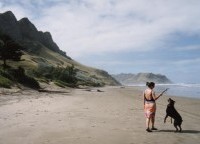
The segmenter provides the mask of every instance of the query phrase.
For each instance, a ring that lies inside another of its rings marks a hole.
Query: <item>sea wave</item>
[[[192,84],[180,83],[181,84],[177,84],[177,86],[190,87],[199,87],[200,89],[200,84]]]
[[[175,83],[173,84],[156,84],[156,86],[171,86],[169,87],[174,86],[187,87],[195,87],[193,88],[197,87],[195,88],[200,88],[200,84],[195,84],[181,83]],[[144,84],[128,84],[124,86],[136,86],[143,87],[147,85]]]
[[[176,83],[172,84],[156,84],[155,90],[157,93],[161,92],[167,88],[169,88],[169,90],[165,93],[168,95],[180,96],[187,97],[200,98],[200,84],[196,84],[195,82],[195,84],[183,83]],[[146,85],[144,84],[131,84],[130,86],[130,84],[127,86],[140,87],[141,90],[145,89]]]

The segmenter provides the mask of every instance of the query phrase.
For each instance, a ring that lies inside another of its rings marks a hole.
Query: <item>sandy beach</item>
[[[145,119],[143,110],[142,91],[132,87],[106,87],[104,88],[98,88],[100,91],[95,88],[90,91],[83,89],[67,89],[66,92],[60,93],[53,92],[49,93],[45,92],[39,92],[31,90],[26,90],[12,93],[0,94],[0,144],[159,144],[163,143],[168,144],[197,144],[200,140],[200,99],[196,99],[168,96],[165,95],[157,101],[156,126],[158,130],[148,134],[145,130]],[[165,110],[168,103],[167,100],[170,97],[176,101],[175,107],[181,115],[183,119],[182,127],[184,132],[180,133],[174,133],[175,129],[169,118],[164,125]]]

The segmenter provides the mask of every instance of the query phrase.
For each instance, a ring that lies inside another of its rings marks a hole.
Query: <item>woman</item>
[[[154,127],[155,120],[156,106],[156,102],[155,102],[159,97],[163,95],[163,94],[167,89],[157,96],[156,96],[154,91],[153,90],[155,86],[155,83],[153,82],[148,82],[145,84],[149,87],[144,91],[143,98],[144,96],[144,110],[146,118],[146,131],[148,132],[152,132],[152,130],[156,130],[158,129]],[[150,125],[150,121],[152,125],[151,130],[149,127]]]

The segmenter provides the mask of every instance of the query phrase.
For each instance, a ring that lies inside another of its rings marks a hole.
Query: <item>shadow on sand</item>
[[[200,133],[200,131],[196,130],[182,130],[182,132],[176,132],[179,133],[185,133],[192,134],[196,134]],[[175,130],[160,130],[157,132],[175,132]]]

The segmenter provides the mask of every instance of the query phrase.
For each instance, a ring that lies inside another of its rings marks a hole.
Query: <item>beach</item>
[[[134,87],[119,87],[108,87],[84,89],[71,89],[59,90],[63,92],[51,91],[53,92],[40,92],[32,90],[16,91],[10,93],[7,91],[0,95],[0,144],[158,144],[162,143],[169,144],[197,144],[200,140],[200,99],[171,96],[163,95],[157,102],[157,109],[155,126],[159,129],[150,133],[146,132],[143,105],[142,91]],[[167,100],[169,97],[176,101],[175,107],[182,117],[183,118],[182,129],[183,129],[182,133],[174,133],[175,129],[169,118],[168,118],[166,123],[164,123],[165,111],[168,103]]]

